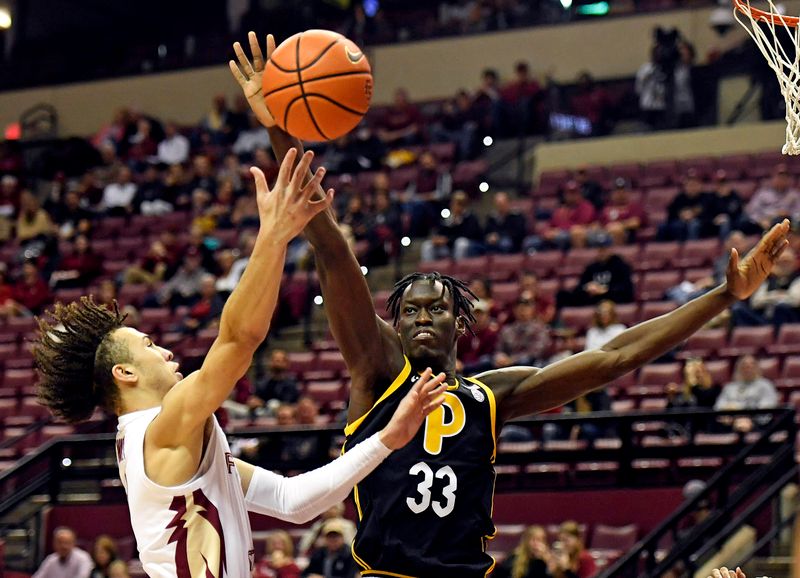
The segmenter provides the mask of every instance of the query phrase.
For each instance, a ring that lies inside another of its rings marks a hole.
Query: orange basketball
[[[280,128],[301,140],[320,141],[335,139],[353,129],[368,110],[372,93],[372,78],[370,66],[365,55],[352,41],[337,33],[325,30],[308,30],[288,38],[274,50],[267,64],[263,78],[263,92],[267,106]]]

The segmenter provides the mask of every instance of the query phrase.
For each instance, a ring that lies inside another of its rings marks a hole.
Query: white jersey
[[[190,481],[179,486],[165,487],[157,484],[146,476],[144,465],[144,441],[146,430],[162,408],[158,407],[124,415],[119,418],[116,448],[120,477],[127,493],[132,525],[144,570],[150,578],[248,578],[251,574],[254,553],[250,525],[238,472],[232,459],[230,449],[224,434],[216,419],[212,417],[211,432],[198,471]]]

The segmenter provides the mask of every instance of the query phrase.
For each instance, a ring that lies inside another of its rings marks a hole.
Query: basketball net
[[[798,28],[798,18],[781,15],[773,0],[766,0],[769,6],[769,12],[751,7],[750,0],[734,0],[734,15],[737,20],[753,39],[776,75],[785,101],[787,126],[786,133],[786,142],[782,149],[782,153],[788,155],[800,155],[800,28]],[[787,38],[795,49],[792,55],[787,54],[784,48]]]

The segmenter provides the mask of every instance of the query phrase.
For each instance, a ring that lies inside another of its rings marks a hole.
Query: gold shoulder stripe
[[[379,570],[369,569],[364,574],[365,578],[372,576],[387,576],[395,578],[419,578],[413,576],[402,574]]]
[[[497,449],[496,428],[496,400],[493,391],[487,386],[475,378],[467,377],[466,380],[479,386],[485,393],[489,402],[490,410],[490,418],[493,442],[493,450],[491,462],[494,463],[496,458]]]
[[[346,425],[344,432],[346,436],[352,435],[375,407],[382,402],[401,386],[409,377],[411,370],[411,365],[409,359],[404,356],[405,365],[401,372],[387,389],[367,412],[352,423]]]

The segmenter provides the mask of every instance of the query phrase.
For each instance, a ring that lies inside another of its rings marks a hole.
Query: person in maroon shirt
[[[646,215],[642,206],[637,202],[631,200],[630,190],[627,181],[623,178],[616,178],[608,204],[600,211],[599,226],[590,231],[588,238],[588,243],[594,246],[599,244],[606,239],[610,239],[613,245],[621,245],[636,242],[636,232],[646,223]]]
[[[500,328],[492,319],[489,312],[489,304],[481,299],[474,303],[473,313],[476,320],[472,327],[472,332],[467,332],[460,337],[457,344],[457,350],[458,356],[462,363],[466,374],[476,374],[493,368],[493,358],[497,345]]]
[[[527,132],[539,129],[542,124],[540,120],[541,116],[540,103],[541,88],[538,82],[530,76],[529,66],[525,61],[520,61],[515,66],[515,75],[514,79],[501,88],[500,94],[508,114],[509,130],[513,133],[520,130]]]
[[[47,284],[42,277],[34,261],[27,261],[23,264],[22,271],[22,275],[15,285],[13,293],[14,300],[32,314],[40,314],[45,306],[52,301],[52,296]]]
[[[378,135],[381,141],[387,145],[414,144],[419,141],[423,118],[418,108],[410,102],[407,91],[401,87],[395,91],[394,104],[386,109],[378,131]]]
[[[609,132],[608,111],[611,105],[611,99],[605,90],[595,85],[593,77],[587,72],[582,72],[578,77],[576,91],[569,101],[570,114],[588,119],[592,126],[592,135],[601,135]]]
[[[565,187],[562,204],[553,211],[547,227],[542,231],[541,235],[532,235],[523,242],[524,249],[528,250],[537,251],[549,246],[554,246],[562,250],[586,246],[588,229],[597,222],[597,213],[592,203],[585,199],[577,182],[569,181]]]
[[[74,252],[63,259],[58,270],[53,272],[50,283],[57,288],[76,287],[83,287],[87,285],[102,273],[102,257],[94,252],[88,238],[81,234],[76,237],[75,241]]]
[[[564,578],[591,578],[597,574],[596,564],[592,556],[585,548],[579,525],[573,521],[567,521],[561,524],[559,531],[559,540],[562,548],[554,552],[555,558],[555,575]]]

